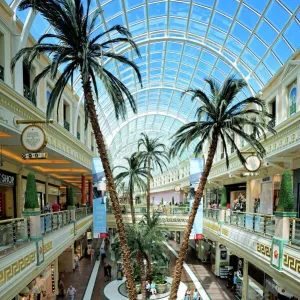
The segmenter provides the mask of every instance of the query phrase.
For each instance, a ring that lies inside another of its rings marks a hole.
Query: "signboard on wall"
[[[191,159],[190,160],[190,211],[193,204],[195,197],[196,190],[200,181],[201,176],[203,171],[204,162],[204,158],[193,158]],[[190,239],[198,239],[202,236],[203,230],[203,198],[202,198],[199,206],[198,209],[192,229],[190,237]]]
[[[104,176],[104,172],[100,158],[94,158],[92,163],[93,185],[93,238],[101,238],[106,237],[106,198],[105,191],[97,190],[98,183],[102,180]]]
[[[15,186],[16,179],[16,175],[12,173],[4,171],[5,170],[0,170],[0,185],[11,186]]]

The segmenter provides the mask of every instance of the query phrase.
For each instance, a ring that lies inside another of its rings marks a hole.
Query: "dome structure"
[[[125,84],[136,98],[138,113],[134,114],[129,108],[126,121],[116,120],[112,104],[100,81],[98,85],[100,98],[98,109],[99,122],[109,148],[114,164],[120,164],[122,157],[127,156],[136,150],[139,133],[144,132],[153,137],[161,137],[167,145],[170,141],[170,137],[182,124],[194,120],[196,110],[200,103],[191,101],[188,94],[181,99],[181,93],[188,88],[200,88],[207,92],[208,87],[203,79],[209,77],[222,84],[227,77],[234,74],[238,78],[243,78],[248,85],[237,98],[242,99],[258,93],[300,46],[299,34],[300,30],[300,8],[299,1],[286,0],[143,0],[91,0],[91,15],[95,9],[100,8],[101,12],[94,34],[100,33],[117,24],[123,25],[129,29],[140,49],[141,58],[137,57],[132,50],[120,43],[113,50],[133,59],[139,67],[142,75],[143,88],[140,87],[132,70],[125,66],[109,60],[104,62],[107,68]],[[36,40],[43,34],[53,30],[41,16],[31,11],[17,11],[19,0],[6,1],[15,11],[17,17],[24,23],[22,37],[27,39],[29,32]],[[74,83],[74,90],[83,101],[81,84],[79,77]],[[117,37],[106,34],[102,40]],[[184,154],[187,158],[193,151]]]

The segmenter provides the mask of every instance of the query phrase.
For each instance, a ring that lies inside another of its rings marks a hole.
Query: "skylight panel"
[[[261,13],[263,11],[269,0],[244,0],[244,2],[250,6],[258,12]]]
[[[204,36],[207,30],[207,25],[205,24],[199,23],[192,20],[190,20],[189,27],[189,32],[194,33],[194,34]]]
[[[165,16],[167,12],[166,10],[167,6],[167,3],[165,2],[160,2],[156,3],[150,4],[148,6],[149,18],[151,18],[161,16]]]
[[[222,72],[226,74],[230,72],[232,68],[231,66],[230,66],[222,60],[220,59],[218,59],[218,61],[216,65],[216,67],[222,71]]]
[[[208,35],[208,38],[217,43],[220,45],[222,45],[223,44],[226,37],[225,33],[222,32],[213,28],[210,28]]]
[[[128,23],[132,23],[140,21],[145,19],[145,6],[140,6],[142,7],[136,7],[138,8],[128,11],[127,10],[127,15]]]
[[[251,40],[248,47],[249,47],[250,50],[255,53],[256,56],[260,58],[264,55],[267,50],[266,46],[256,37],[254,35]]]
[[[186,54],[190,56],[198,57],[200,54],[200,49],[189,45],[186,45],[184,50],[184,54]]]
[[[255,73],[257,74],[259,78],[262,82],[264,84],[265,84],[271,79],[271,75],[267,70],[263,64],[260,64]]]
[[[251,30],[253,30],[255,26],[259,19],[259,16],[254,12],[247,7],[243,5],[238,15],[237,20],[243,24]]]
[[[189,65],[194,67],[196,65],[197,61],[197,59],[195,58],[184,55],[182,57],[182,63],[185,63],[183,64]]]
[[[166,17],[161,17],[163,18],[151,19],[150,19],[149,23],[150,31],[155,31],[162,30],[166,29],[166,21],[167,21]]]
[[[181,43],[169,42],[167,44],[167,49],[168,51],[177,52],[181,52],[183,47],[183,45]]]
[[[238,6],[238,2],[235,0],[228,0],[224,1],[217,1],[217,5],[216,8],[217,10],[226,14],[232,17],[233,17],[236,11]]]
[[[241,58],[242,58],[242,59],[251,69],[255,68],[258,62],[258,59],[251,53],[247,50],[245,50]]]
[[[175,30],[181,31],[185,31],[187,24],[187,19],[171,18],[169,20],[169,28],[171,28]],[[174,35],[172,32],[171,34],[174,36]]]
[[[188,15],[189,8],[189,4],[187,3],[177,2],[171,1],[170,4],[170,15],[175,16],[183,17],[187,17]]]
[[[200,21],[206,23],[208,23],[211,16],[211,10],[194,4],[192,8],[191,18],[195,20]]]
[[[273,1],[266,14],[266,18],[279,30],[281,30],[289,19],[290,15],[282,6],[275,1]]]
[[[286,43],[281,37],[273,49],[273,50],[276,55],[280,60],[283,63],[288,60],[293,53],[289,46]]]
[[[293,20],[287,29],[284,33],[284,36],[292,47],[293,47],[294,50],[297,50],[300,45],[299,32],[300,34],[300,25]]]
[[[269,45],[274,41],[277,36],[277,32],[267,23],[268,22],[262,21],[259,26],[256,33],[265,43]]]
[[[212,21],[212,25],[213,25],[223,30],[224,31],[228,31],[232,22],[232,20],[230,18],[226,17],[223,15],[217,12],[215,12]]]
[[[281,65],[278,61],[273,54],[274,53],[269,53],[264,60],[264,62],[265,64],[272,73],[274,75],[278,70],[281,66]]]
[[[244,44],[246,43],[251,33],[251,32],[244,27],[237,23],[235,23],[231,32],[231,35],[237,39]]]

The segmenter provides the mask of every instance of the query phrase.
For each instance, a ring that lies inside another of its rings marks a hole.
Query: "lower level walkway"
[[[226,287],[228,281],[220,279],[214,275],[211,269],[211,264],[204,264],[200,262],[196,256],[195,250],[190,247],[188,253],[187,257],[185,261],[190,268],[194,273],[201,284],[204,288],[209,296],[213,300],[230,300],[236,299],[233,293]],[[175,251],[179,252],[180,246],[174,241],[169,241],[169,243]]]

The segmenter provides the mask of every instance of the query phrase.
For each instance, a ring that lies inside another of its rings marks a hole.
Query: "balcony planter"
[[[26,188],[25,197],[25,201],[23,215],[26,216],[33,216],[40,215],[40,213],[41,213],[39,204],[37,194],[36,182],[34,173],[30,172],[29,172],[27,176]]]
[[[142,287],[140,283],[136,283],[135,285],[137,294],[140,294],[141,293],[141,289]]]
[[[298,215],[297,214],[294,210],[294,198],[293,193],[291,176],[289,172],[290,171],[285,171],[282,176],[282,180],[280,189],[278,206],[275,215],[279,217],[295,217]]]

